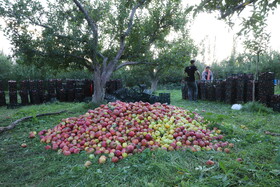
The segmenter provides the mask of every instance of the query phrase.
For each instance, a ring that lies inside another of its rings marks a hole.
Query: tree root
[[[33,116],[28,116],[17,120],[13,122],[9,125],[5,127],[0,127],[0,133],[1,133],[5,131],[10,130],[14,128],[15,128],[15,126],[19,125],[17,124],[23,121],[25,121],[29,119],[35,117]],[[51,115],[59,114],[67,112],[67,110],[63,110],[63,111],[48,113],[45,113],[36,115],[36,117],[46,116]]]

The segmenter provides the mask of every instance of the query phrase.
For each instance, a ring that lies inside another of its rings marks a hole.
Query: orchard
[[[234,144],[222,140],[223,136],[220,130],[216,128],[212,129],[208,128],[209,122],[197,113],[174,106],[158,103],[153,104],[141,102],[129,103],[118,101],[103,105],[78,117],[71,117],[64,119],[52,129],[42,130],[38,133],[41,142],[46,144],[45,149],[51,149],[67,156],[73,154],[78,154],[82,152],[88,153],[90,158],[99,155],[99,163],[105,163],[108,159],[113,162],[117,162],[122,159],[137,153],[140,153],[146,149],[154,150],[159,149],[163,149],[169,151],[179,150],[204,151],[214,150],[229,153]],[[36,132],[30,132],[29,137],[34,139]],[[86,162],[85,166],[88,167],[92,162]]]

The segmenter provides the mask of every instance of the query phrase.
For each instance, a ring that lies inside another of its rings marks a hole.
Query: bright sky
[[[242,38],[237,39],[235,34],[239,31],[240,28],[237,24],[233,29],[233,30],[228,27],[224,21],[218,20],[216,19],[214,14],[201,13],[194,21],[190,33],[196,44],[201,47],[204,45],[206,50],[204,59],[202,55],[198,55],[197,59],[209,65],[214,62],[223,60],[230,56],[232,51],[232,48],[235,41],[236,45],[237,52],[241,53],[245,50],[242,45]],[[280,51],[280,27],[279,23],[280,13],[280,7],[275,12],[268,17],[267,20],[268,25],[267,30],[271,34],[270,47],[273,50]],[[210,48],[210,54],[206,51]],[[243,13],[246,14],[246,12]]]
[[[243,52],[242,42],[238,39],[236,39],[234,34],[239,30],[238,26],[232,30],[222,21],[216,19],[214,14],[201,13],[197,16],[192,25],[190,33],[195,42],[200,48],[204,46],[205,50],[204,55],[200,54],[196,59],[205,63],[209,65],[216,61],[220,61],[230,56],[232,51],[233,42],[236,42],[238,52]],[[280,16],[280,7],[274,13],[268,17],[268,26],[267,30],[271,33],[271,37],[270,44],[271,49],[276,50],[280,52],[280,25],[278,20]],[[11,54],[11,50],[12,46],[10,45],[8,40],[4,37],[3,32],[0,31],[0,51],[3,51],[7,55]],[[0,26],[3,21],[4,20],[0,20]],[[195,1],[190,1],[187,3],[194,2]]]

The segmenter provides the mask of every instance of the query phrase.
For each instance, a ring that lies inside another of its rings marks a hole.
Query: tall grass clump
[[[267,107],[263,104],[258,102],[249,102],[245,104],[242,109],[243,111],[254,112],[269,114],[274,113],[272,109]]]

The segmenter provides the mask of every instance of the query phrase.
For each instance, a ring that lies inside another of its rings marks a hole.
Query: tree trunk
[[[151,91],[153,92],[157,90],[158,79],[156,78],[152,78],[151,81]]]
[[[112,66],[106,65],[108,66],[102,65],[104,66],[95,67],[94,70],[93,83],[94,81],[94,89],[92,97],[92,102],[96,104],[100,104],[104,102],[104,100],[106,92],[106,83],[110,78],[112,74],[113,70],[113,66],[111,65]]]
[[[98,75],[97,77],[94,73],[94,81],[93,79],[94,85],[94,89],[92,97],[92,102],[96,104],[100,104],[104,101],[105,93],[105,86],[106,86],[100,78]]]
[[[96,104],[100,104],[104,101],[106,85],[107,80],[103,80],[102,76],[102,72],[100,66],[99,68],[95,68],[93,79],[94,87],[94,89],[92,97],[92,102]]]

